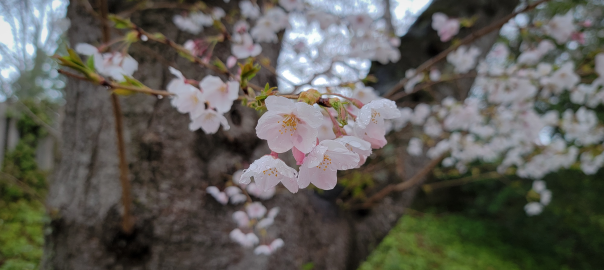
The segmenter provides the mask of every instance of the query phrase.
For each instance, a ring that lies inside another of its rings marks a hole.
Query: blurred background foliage
[[[30,116],[13,112],[10,116],[18,119],[17,125],[19,133],[23,134],[14,149],[5,154],[0,173],[0,270],[13,270],[36,269],[41,260],[44,235],[44,226],[47,221],[43,198],[47,187],[46,178],[48,173],[39,169],[36,160],[36,148],[40,139],[47,135],[47,131]],[[35,102],[23,99],[22,103],[41,120],[50,122],[50,118],[44,111],[45,106],[53,106],[51,102]]]
[[[544,180],[554,195],[553,200],[539,216],[528,217],[522,210],[527,201],[526,196],[533,182],[509,177],[486,178],[479,181],[459,186],[436,190],[428,193],[421,192],[406,216],[401,219],[396,227],[367,260],[360,269],[555,269],[602,269],[604,265],[604,203],[600,198],[604,191],[604,171],[590,177],[577,170],[567,170],[548,175]]]

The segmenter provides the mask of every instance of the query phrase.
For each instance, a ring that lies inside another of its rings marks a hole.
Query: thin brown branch
[[[480,175],[466,177],[453,180],[444,181],[428,184],[422,185],[422,189],[427,192],[433,191],[433,190],[437,189],[450,187],[457,186],[473,182],[500,177],[502,174],[495,172],[487,172],[489,173],[478,174]]]
[[[397,184],[391,184],[387,186],[369,198],[362,204],[361,208],[369,208],[376,202],[381,200],[388,195],[393,192],[400,192],[410,188],[417,184],[426,176],[431,172],[433,168],[437,166],[441,162],[445,155],[441,155],[441,156],[433,160],[421,169],[421,170],[408,180]]]
[[[183,3],[162,2],[154,3],[148,1],[144,1],[137,4],[131,8],[127,10],[123,11],[118,14],[121,17],[130,17],[134,13],[138,11],[154,9],[182,9],[187,10],[192,8],[194,6]]]
[[[440,83],[452,81],[457,80],[464,78],[472,78],[477,76],[477,72],[470,72],[468,73],[459,75],[444,79],[437,81],[432,81],[428,82],[415,86],[413,90],[409,92],[399,92],[388,98],[395,101],[397,100],[413,94],[430,87]]]
[[[131,206],[132,202],[131,193],[131,188],[129,180],[129,170],[126,158],[122,116],[121,107],[118,96],[113,92],[111,95],[111,100],[115,124],[119,165],[119,177],[122,189],[122,200],[123,208],[121,228],[124,233],[129,234],[133,233],[134,221],[131,212]],[[102,23],[102,31],[103,43],[107,43],[110,42],[110,31],[107,23]],[[101,16],[104,22],[107,20],[108,11],[107,0],[99,0],[100,2]],[[109,82],[106,84],[110,85],[113,83]]]
[[[121,85],[117,83],[109,81],[105,79],[98,85],[105,86],[111,89],[122,89],[142,93],[160,96],[173,96],[174,94],[167,91],[161,90],[157,90],[132,86]],[[89,79],[83,76],[76,74],[63,70],[58,70],[58,73],[62,74],[66,76],[74,78],[85,81],[90,81]]]
[[[111,94],[111,99],[116,127],[115,125],[117,140],[117,144],[119,163],[119,170],[120,172],[119,177],[122,188],[122,202],[124,209],[122,217],[122,222],[121,224],[123,232],[129,234],[133,232],[134,223],[131,211],[131,205],[132,201],[131,194],[131,186],[129,180],[129,170],[126,158],[124,137],[122,116],[121,107],[117,94]]]
[[[550,1],[551,0],[539,0],[518,11],[514,12],[479,30],[470,34],[464,38],[458,43],[453,45],[432,58],[428,60],[416,68],[416,74],[423,73],[442,60],[446,58],[447,55],[463,45],[469,44],[482,37],[494,31],[499,29],[511,19],[520,14],[531,10],[543,3]],[[394,94],[405,86],[407,79],[403,79],[384,95],[385,98],[391,98]]]

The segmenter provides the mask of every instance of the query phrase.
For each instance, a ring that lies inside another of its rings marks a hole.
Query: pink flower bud
[[[237,61],[236,57],[232,56],[229,56],[227,59],[227,63],[226,63],[228,68],[231,68],[236,65]]]

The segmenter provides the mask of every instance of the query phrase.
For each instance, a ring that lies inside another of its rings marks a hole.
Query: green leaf
[[[118,29],[129,29],[134,28],[134,24],[128,19],[122,18],[116,15],[112,14],[111,13],[108,17],[108,19],[115,23],[114,27]]]
[[[94,58],[95,57],[92,56],[88,57],[87,62],[86,64],[89,69],[95,71],[96,71],[94,64],[95,62],[94,63]]]

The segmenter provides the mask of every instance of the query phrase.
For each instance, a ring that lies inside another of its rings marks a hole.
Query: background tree
[[[92,87],[86,82],[70,80],[66,90],[66,114],[64,124],[62,159],[51,184],[48,199],[52,219],[51,232],[46,239],[44,267],[60,269],[189,269],[282,269],[297,268],[311,261],[317,269],[354,269],[388,232],[413,199],[416,189],[394,194],[389,198],[379,202],[370,210],[346,211],[339,209],[329,191],[320,195],[308,190],[296,195],[281,192],[266,205],[281,207],[276,223],[280,226],[274,231],[288,243],[278,256],[260,257],[240,248],[226,237],[231,228],[230,216],[224,215],[224,208],[204,193],[207,186],[221,184],[245,164],[269,151],[266,145],[255,137],[256,112],[237,106],[227,115],[232,129],[212,135],[187,130],[187,117],[174,112],[167,100],[141,96],[120,98],[124,109],[124,122],[133,198],[134,231],[128,235],[119,230],[122,208],[114,125],[108,91],[99,87]],[[133,54],[141,64],[136,77],[149,86],[160,90],[171,77],[160,61],[176,65],[187,75],[199,75],[207,71],[187,63],[161,45],[149,43]],[[420,63],[444,49],[429,26],[430,13],[449,9],[451,1],[434,1],[401,42],[402,62]],[[102,43],[99,19],[91,15],[90,8],[78,1],[71,1],[67,16],[74,23],[68,33],[70,43]],[[478,14],[478,22],[466,34],[510,13],[517,3],[513,1],[464,1],[453,4],[458,15]],[[149,32],[159,31],[181,44],[191,36],[177,30],[172,23],[173,10],[151,9],[134,13],[131,20]],[[401,171],[394,168],[383,169],[388,176],[381,186],[411,178],[427,164],[429,160],[408,158],[403,146],[394,149],[386,149],[379,154],[393,157]],[[126,10],[133,4],[120,1],[109,1],[109,12],[116,13]],[[476,44],[486,52],[496,38],[496,33],[478,40]],[[238,2],[209,1],[207,5],[223,7],[229,14]],[[274,64],[280,49],[276,47],[272,50],[264,49],[265,54]],[[272,76],[264,72],[256,79],[260,82],[276,82]],[[451,90],[465,96],[471,80],[463,88]],[[397,78],[396,74],[383,80],[386,85]],[[409,135],[397,134],[403,143]]]

